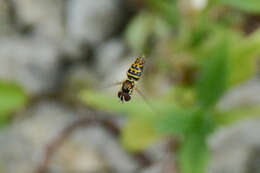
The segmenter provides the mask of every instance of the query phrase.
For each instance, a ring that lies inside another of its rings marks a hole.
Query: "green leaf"
[[[163,113],[167,116],[160,118],[155,127],[159,128],[159,132],[181,136],[183,136],[184,140],[180,146],[180,148],[178,151],[178,162],[181,169],[181,172],[186,173],[201,173],[205,172],[205,169],[209,159],[210,154],[206,142],[207,136],[214,130],[216,126],[213,118],[209,112],[202,109],[196,107],[187,109],[188,108],[180,108],[176,107],[178,108],[173,109],[167,113]]]
[[[210,28],[211,32],[208,35],[206,39],[196,48],[194,52],[196,56],[196,58],[199,64],[201,64],[201,61],[203,61],[208,58],[211,58],[212,54],[215,50],[216,52],[216,48],[220,47],[220,45],[221,43],[226,44],[228,44],[227,50],[229,55],[230,55],[232,50],[231,48],[238,43],[240,43],[243,39],[243,38],[240,32],[236,32],[229,29],[220,25],[215,24]],[[224,43],[227,42],[229,43]]]
[[[17,85],[13,83],[3,82],[5,81],[0,81],[0,124],[4,124],[8,119],[9,118],[11,113],[19,109],[25,105],[27,101],[27,96],[23,90],[22,89],[22,88]]]
[[[0,163],[0,173],[5,173],[5,172],[4,169],[5,171],[3,163]]]
[[[220,3],[231,6],[232,7],[236,8],[243,11],[251,13],[260,13],[260,1],[258,0],[219,0]]]
[[[110,112],[126,113],[131,114],[135,114],[139,112],[141,110],[146,113],[150,113],[152,112],[151,108],[147,106],[147,104],[141,100],[135,99],[131,99],[129,102],[125,103],[121,103],[116,95],[113,96],[98,92],[87,90],[83,90],[80,94],[79,96],[81,100],[89,106],[93,107],[94,108],[99,109]]]
[[[146,0],[146,1],[151,8],[153,8],[153,10],[157,12],[159,16],[160,16],[166,21],[173,26],[176,26],[179,22],[180,18],[180,14],[177,2],[179,1],[175,0],[161,1],[155,0]]]
[[[214,130],[215,126],[215,124],[213,118],[206,112],[195,107],[196,108],[174,108],[176,109],[166,113],[165,112],[165,116],[160,117],[157,121],[156,126],[159,132],[169,134],[180,136],[184,136],[195,132],[201,135],[205,135],[208,134]]]
[[[260,105],[257,105],[253,106],[248,106],[244,107],[234,108],[233,109],[220,112],[217,112],[214,116],[215,120],[218,125],[229,125],[238,121],[245,120],[243,119],[251,118],[255,117],[260,116]]]
[[[216,23],[214,23],[207,18],[208,16],[208,14],[202,14],[198,16],[194,22],[193,20],[192,26],[189,22],[188,27],[189,27],[188,30],[190,32],[186,34],[189,34],[189,41],[188,41],[190,46],[194,48],[200,46],[206,39],[207,41],[208,36],[210,36],[214,30],[218,27]]]
[[[178,160],[181,170],[182,173],[204,173],[205,171],[206,166],[208,162],[210,154],[206,143],[206,136],[202,136],[195,133],[196,134],[191,134],[187,136],[186,137],[182,144],[180,149],[178,152]]]
[[[153,118],[151,117],[138,117],[134,116],[129,119],[127,123],[123,128],[122,131],[121,140],[122,144],[126,147],[127,150],[135,152],[143,150],[156,141],[162,137],[162,135],[157,132],[154,128],[154,124],[155,122]]]
[[[99,109],[110,112],[125,113],[128,115],[130,114],[133,115],[138,115],[142,114],[146,115],[155,114],[160,114],[161,110],[166,110],[173,106],[175,106],[171,103],[164,102],[157,99],[156,101],[150,100],[146,102],[145,100],[137,98],[136,99],[134,95],[132,98],[129,102],[121,103],[118,98],[116,94],[114,96],[110,95],[107,95],[103,93],[89,90],[82,90],[84,91],[80,92],[79,97],[85,104],[94,108]]]
[[[196,100],[196,95],[194,87],[188,87],[181,85],[177,85],[173,86],[170,92],[166,94],[166,100],[168,97],[168,100],[172,102],[172,100],[173,100],[180,105],[187,107],[190,106],[194,105],[194,104]]]
[[[153,26],[154,22],[153,24],[154,19],[152,15],[148,13],[141,13],[131,21],[129,25],[128,23],[127,29],[125,34],[126,40],[129,46],[135,51],[140,54],[143,54],[146,48],[146,46],[148,38],[151,33]]]
[[[226,88],[226,82],[228,75],[228,67],[227,62],[228,64],[227,58],[228,60],[228,45],[225,41],[221,41],[208,55],[209,57],[205,58],[203,63],[197,85],[198,101],[201,106],[206,107],[214,106],[218,100],[223,94]]]
[[[257,30],[248,37],[238,42],[236,42],[232,48],[231,53],[231,59],[230,64],[231,62],[230,68],[231,66],[230,73],[230,77],[228,81],[228,85],[233,86],[242,82],[248,79],[254,75],[256,74],[258,68],[257,63],[259,59],[258,55],[260,54],[260,30]],[[243,70],[240,69],[243,68]]]
[[[177,108],[176,110],[172,110],[169,112],[165,114],[165,116],[159,118],[159,119],[156,126],[159,132],[164,133],[176,135],[181,136],[189,132],[194,119],[194,110],[181,108]]]
[[[184,140],[180,146],[180,148],[178,151],[178,160],[181,170],[181,172],[186,173],[202,173],[204,172],[208,162],[210,154],[207,145],[206,141],[208,136],[215,128],[215,124],[211,114],[202,110],[198,110],[192,115],[193,119],[190,124],[189,130],[184,136]]]

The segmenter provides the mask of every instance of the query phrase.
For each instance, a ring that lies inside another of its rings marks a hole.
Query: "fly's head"
[[[118,94],[119,99],[123,102],[125,101],[128,102],[131,98],[131,96],[127,93],[125,93],[121,91],[119,91]]]
[[[122,88],[121,89],[118,93],[118,96],[122,102],[126,101],[126,102],[130,100],[131,98],[131,96],[130,96],[133,90],[134,86],[134,82],[129,80],[125,80],[122,84]]]

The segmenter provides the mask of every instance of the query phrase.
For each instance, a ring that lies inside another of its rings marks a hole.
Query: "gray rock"
[[[120,39],[112,39],[103,43],[96,48],[95,51],[97,61],[97,65],[96,69],[98,69],[99,74],[108,74],[106,73],[118,67],[117,63],[121,61],[125,56],[126,52],[126,48],[127,50],[125,43]]]
[[[119,1],[115,0],[69,0],[67,4],[67,30],[70,36],[76,40],[83,41],[93,44],[99,43],[110,36],[114,32],[116,31],[123,17],[123,13],[120,7]]]
[[[259,136],[260,132],[260,119],[258,118],[241,121],[231,126],[227,127],[223,127],[217,131],[214,135],[212,135],[209,141],[213,153],[212,155],[213,157],[210,163],[209,169],[208,173],[243,173],[252,172],[257,169],[255,162],[257,162],[258,157],[255,157],[255,150],[258,150],[260,147],[260,140]],[[260,98],[258,94],[255,93],[260,93],[259,80],[253,79],[247,82],[236,87],[227,92],[217,105],[219,109],[226,110],[230,109],[255,105],[259,105],[260,101]]]
[[[140,173],[177,173],[176,160],[176,155],[171,151],[172,143],[173,142],[168,139],[163,139],[165,140],[161,140],[148,147],[145,151],[146,156],[151,159],[152,165],[146,168],[142,169]]]
[[[127,51],[127,47],[123,41],[124,40],[122,40],[118,38],[114,38],[107,41],[99,45],[95,50],[96,59],[97,61],[95,66],[95,70],[98,75],[102,80],[98,81],[101,86],[109,86],[114,83],[125,80],[126,78],[126,73],[130,65],[134,62],[135,58],[135,56],[133,56],[129,55]],[[111,88],[107,88],[107,89],[115,91],[119,88],[116,87],[109,87]]]
[[[97,47],[95,52],[97,61],[96,65],[95,70],[102,80],[101,79],[100,84],[103,86],[108,86],[112,84],[126,79],[126,72],[129,67],[134,60],[134,58],[126,54],[126,46],[122,40],[118,39],[113,39],[103,43],[103,44]]]
[[[257,148],[260,148],[260,140],[259,136],[260,132],[260,118],[255,118],[257,119],[253,119],[241,122],[230,127],[227,127],[219,130],[211,137],[210,141],[210,145],[213,152],[211,162],[209,168],[209,173],[247,173],[248,167],[248,161],[253,162],[252,158],[253,151]]]
[[[126,73],[130,65],[133,61],[133,59],[129,57],[128,59],[124,59],[119,61],[115,64],[112,65],[110,70],[109,70],[101,77],[102,81],[101,79],[99,83],[99,88],[103,89],[102,90],[102,91],[106,91],[110,93],[115,93],[115,96],[121,86],[119,85],[113,85],[116,83],[121,82],[127,78]]]
[[[4,172],[11,173],[15,172],[24,173],[29,173],[33,171],[35,165],[39,162],[41,154],[45,146],[64,126],[64,124],[71,122],[71,119],[68,119],[71,114],[69,110],[59,107],[54,103],[44,103],[25,113],[27,117],[33,116],[33,117],[20,122],[15,123],[9,127],[5,129],[0,131],[0,142],[1,146],[0,153],[0,162],[3,166]],[[53,121],[49,121],[51,117]]]
[[[58,52],[56,48],[53,44],[48,41],[41,39],[26,39],[15,37],[11,38],[0,38],[0,75],[3,79],[15,81],[19,83],[24,86],[27,91],[32,94],[37,94],[51,91],[56,85],[59,72],[59,60]]]
[[[248,160],[248,167],[247,172],[252,173],[259,173],[260,171],[260,147],[255,148],[252,152],[251,155],[251,156]]]
[[[46,146],[65,126],[78,119],[81,113],[75,111],[55,102],[47,101],[49,102],[42,102],[23,114],[27,116],[24,120],[15,122],[10,127],[0,131],[0,163],[3,167],[4,172],[9,173],[17,172],[24,173],[32,172],[35,167],[42,159],[43,153]],[[48,168],[50,173],[67,173],[74,172],[78,173],[89,172],[106,173],[110,172],[119,173],[133,173],[138,167],[137,163],[121,148],[120,144],[114,136],[99,126],[89,126],[91,127],[79,129],[72,134],[59,149],[50,163]]]
[[[257,79],[252,79],[247,82],[236,87],[227,92],[223,98],[220,101],[218,105],[219,108],[222,109],[228,109],[236,107],[260,104],[260,95],[255,93],[260,93],[260,81]]]
[[[21,26],[32,26],[35,30],[36,34],[39,34],[46,37],[46,38],[53,39],[57,39],[55,40],[62,39],[64,36],[64,27],[63,20],[64,16],[62,14],[62,10],[64,1],[62,0],[12,0],[14,3],[18,19],[17,20]]]
[[[138,173],[178,173],[177,170],[175,163],[177,161],[174,161],[173,157],[174,156],[169,154],[168,157],[169,158],[165,158],[159,162],[154,163],[154,164],[147,168],[145,168]]]
[[[18,22],[17,26],[24,27],[28,26],[33,28],[33,36],[37,38],[43,38],[52,42],[66,58],[76,59],[76,58],[80,57],[81,50],[80,49],[80,45],[79,41],[74,39],[70,37],[66,31],[65,22],[66,15],[65,2],[64,0],[33,0],[35,1],[29,0],[12,0],[17,14],[17,22]]]
[[[151,162],[159,162],[163,160],[168,160],[169,158],[173,158],[173,156],[174,156],[172,152],[170,152],[170,141],[167,139],[163,139],[165,140],[161,140],[148,147],[145,151],[146,155],[153,161]]]
[[[97,83],[98,79],[97,78],[96,73],[95,73],[89,69],[84,65],[80,64],[76,64],[72,67],[71,67],[67,74],[65,78],[65,82],[64,82],[66,87],[69,91],[68,92],[70,93],[64,93],[67,94],[72,94],[74,95],[76,90],[76,92],[84,88],[87,88],[93,86],[94,83]]]
[[[8,34],[10,35],[15,33],[11,26],[11,23],[9,13],[9,6],[8,1],[0,0],[0,36],[8,35]]]
[[[82,58],[82,53],[84,53],[84,57],[88,57],[89,52],[86,50],[82,50],[81,45],[81,43],[80,43],[75,40],[71,39],[67,37],[63,37],[65,38],[59,40],[56,42],[55,43],[57,46],[59,50],[63,56],[65,58],[73,62],[74,61],[78,60]],[[86,48],[85,46],[84,48]]]
[[[121,173],[121,172],[128,173],[132,173],[136,171],[138,167],[136,162],[135,162],[133,158],[129,157],[126,152],[123,151],[120,145],[121,144],[116,141],[115,137],[108,133],[103,129],[99,127],[92,127],[88,129],[80,131],[73,137],[73,140],[83,143],[83,141],[86,145],[86,147],[90,149],[99,151],[102,156],[102,157],[106,162],[107,166],[108,164],[113,173],[114,172]]]

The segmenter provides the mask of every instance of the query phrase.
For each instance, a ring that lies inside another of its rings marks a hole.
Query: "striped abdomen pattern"
[[[140,57],[138,57],[128,70],[127,73],[127,77],[131,80],[138,81],[140,78],[142,74],[143,70],[144,62],[144,58]]]

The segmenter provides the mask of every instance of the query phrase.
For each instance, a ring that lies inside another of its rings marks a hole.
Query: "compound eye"
[[[122,95],[122,91],[119,91],[118,94],[119,99]]]
[[[124,94],[124,99],[125,101],[129,101],[131,98],[132,97],[128,94]]]

